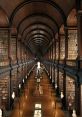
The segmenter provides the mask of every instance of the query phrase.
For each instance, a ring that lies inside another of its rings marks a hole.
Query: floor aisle
[[[20,98],[21,99],[17,99],[17,103],[16,103],[12,112],[10,116],[11,117],[39,117],[40,115],[36,116],[34,114],[36,113],[35,110],[38,110],[41,112],[41,116],[42,117],[65,117],[65,115],[63,111],[61,109],[61,105],[58,101],[58,99],[55,95],[54,91],[51,85],[50,84],[46,74],[44,73],[39,86],[37,85],[34,73],[30,76],[30,77],[27,84],[26,84],[25,88],[24,93]],[[42,106],[38,109],[34,106],[37,104],[39,104]]]

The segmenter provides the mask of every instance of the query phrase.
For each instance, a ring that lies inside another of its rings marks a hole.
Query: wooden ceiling
[[[5,24],[3,24],[7,26],[6,21],[7,23],[7,17],[9,21],[8,24],[8,26],[12,28],[14,27],[17,31],[17,34],[21,36],[22,43],[23,41],[25,45],[28,46],[34,55],[39,56],[37,55],[42,56],[47,49],[54,38],[56,33],[58,32],[62,24],[65,25],[66,25],[66,21],[68,16],[70,12],[75,6],[75,0],[0,0],[0,9],[3,9],[5,16],[2,17],[2,19],[6,19]],[[0,17],[0,22],[3,21]],[[0,16],[1,14],[3,12],[0,12]]]

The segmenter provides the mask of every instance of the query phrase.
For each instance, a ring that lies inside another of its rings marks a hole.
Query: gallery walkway
[[[65,115],[61,108],[61,103],[60,103],[58,98],[57,98],[52,86],[51,85],[47,76],[44,72],[43,74],[43,78],[42,76],[40,83],[37,83],[35,76],[35,75],[36,74],[32,73],[29,78],[26,84],[25,85],[24,93],[22,95],[15,103],[14,108],[10,116],[11,117],[65,117]]]

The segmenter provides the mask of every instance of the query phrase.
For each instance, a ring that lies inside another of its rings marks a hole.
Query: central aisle
[[[57,97],[56,97],[53,89],[50,83],[49,82],[47,75],[44,73],[43,72],[43,76],[39,85],[38,84],[36,81],[35,75],[33,72],[30,76],[30,78],[28,80],[26,85],[25,86],[24,92],[22,96],[21,95],[20,99],[17,99],[17,102],[14,107],[13,112],[12,112],[10,117],[65,117],[64,113],[61,109],[61,105],[58,101]],[[41,116],[40,114],[41,112]]]

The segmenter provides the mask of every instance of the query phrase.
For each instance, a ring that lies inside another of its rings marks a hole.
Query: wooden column
[[[81,104],[80,102],[80,113],[81,117],[82,117],[82,83],[80,86],[80,91],[81,95],[80,100]]]
[[[51,63],[50,65],[50,80],[51,78]],[[50,49],[50,61],[51,59],[51,47]]]
[[[75,108],[78,116],[79,114],[80,116],[80,87],[79,78],[77,76],[77,81],[75,81]]]
[[[82,62],[79,61],[82,61],[82,10],[79,10],[78,13],[78,67],[79,69],[82,68]]]
[[[52,43],[51,50],[51,63],[52,61],[51,68],[51,72],[52,84],[53,82],[53,45]]]
[[[56,41],[54,41],[54,63],[56,59]]]
[[[57,91],[59,97],[59,68],[57,66],[56,70],[57,68]]]
[[[55,40],[53,43],[53,63],[55,63]],[[54,89],[55,87],[55,66],[53,64],[53,71],[54,83]]]

